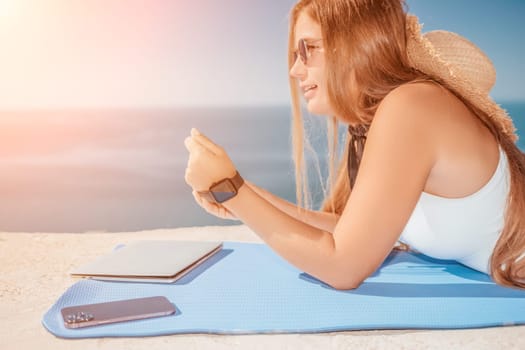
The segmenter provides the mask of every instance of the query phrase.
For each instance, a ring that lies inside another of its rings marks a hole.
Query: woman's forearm
[[[333,234],[310,225],[287,214],[258,194],[249,186],[243,185],[237,195],[222,204],[249,227],[282,257],[301,270],[338,289],[346,289],[355,288],[358,282],[355,276],[359,276],[358,268],[360,264],[352,258],[358,254],[337,249],[335,238]]]
[[[265,199],[278,209],[291,216],[310,225],[331,233],[333,233],[336,225],[339,219],[339,215],[325,212],[301,209],[296,205],[279,197],[264,189],[257,186],[250,182],[246,181],[246,184],[257,194]]]

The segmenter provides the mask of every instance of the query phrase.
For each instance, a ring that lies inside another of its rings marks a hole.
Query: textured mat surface
[[[265,245],[256,244],[225,242],[223,250],[192,272],[174,284],[125,283],[82,280],[76,283],[64,293],[42,318],[43,325],[56,336],[68,338],[146,336],[186,333],[246,334],[255,333],[303,333],[369,329],[468,328],[525,324],[525,292],[496,285],[485,275],[450,261],[436,260],[415,253],[397,252],[391,254],[380,269],[357,289],[349,291],[337,291],[288,264]],[[149,296],[165,295],[179,310],[172,316],[78,329],[67,329],[63,325],[60,309],[67,306]]]

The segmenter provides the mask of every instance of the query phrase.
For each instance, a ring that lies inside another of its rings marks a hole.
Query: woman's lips
[[[317,88],[317,85],[308,85],[303,88],[303,93],[305,98],[308,99],[312,98],[314,95]]]

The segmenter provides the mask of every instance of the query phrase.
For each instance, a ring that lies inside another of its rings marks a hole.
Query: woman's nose
[[[292,78],[300,79],[306,76],[307,72],[306,66],[303,63],[299,57],[298,56],[294,63],[290,69],[289,74]]]

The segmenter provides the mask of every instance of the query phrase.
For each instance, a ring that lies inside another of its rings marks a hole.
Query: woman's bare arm
[[[279,210],[293,218],[306,223],[321,230],[333,233],[340,216],[335,214],[318,211],[303,209],[299,210],[298,206],[275,195],[268,191],[256,186],[252,183],[245,181],[246,186],[253,190],[253,192]],[[237,216],[221,204],[212,203],[205,199],[194,190],[192,193],[196,202],[206,211],[210,214],[222,219],[235,220],[241,220]]]
[[[265,199],[275,207],[292,217],[296,219],[304,222],[312,226],[328,232],[333,233],[336,225],[339,219],[340,215],[320,211],[308,210],[303,208],[299,208],[296,204],[290,202],[262,188],[261,188],[250,182],[246,181],[246,183],[256,194]]]

